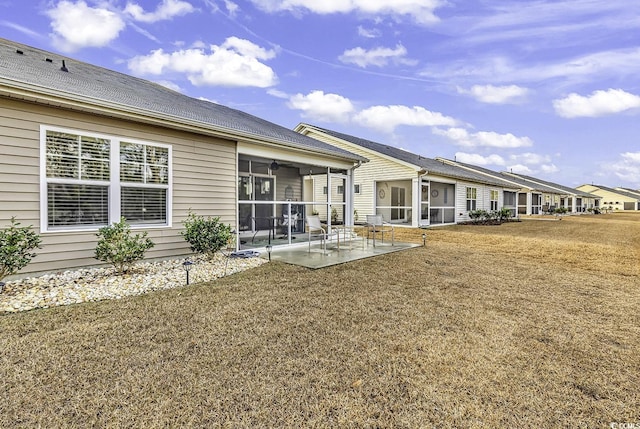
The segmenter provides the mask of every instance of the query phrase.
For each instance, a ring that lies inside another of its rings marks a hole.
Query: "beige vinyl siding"
[[[145,228],[156,246],[146,254],[148,258],[163,258],[190,253],[188,246],[180,234],[183,222],[189,209],[203,216],[220,216],[222,221],[232,225],[236,225],[236,142],[229,141],[125,121],[5,99],[0,99],[0,145],[0,226],[4,227],[14,215],[24,225],[32,225],[39,233],[40,219],[40,126],[43,125],[171,145],[173,149],[172,157],[173,181],[172,227]],[[42,234],[43,248],[37,251],[37,256],[20,274],[48,271],[100,264],[93,256],[97,240],[96,231],[48,232]]]
[[[299,171],[297,168],[285,167],[281,167],[275,174],[276,180],[276,200],[281,201],[286,201],[285,191],[288,185],[290,186],[293,192],[292,201],[302,201],[302,182],[300,178]]]
[[[382,156],[372,151],[367,150],[357,145],[346,143],[340,139],[332,138],[324,134],[309,129],[308,136],[369,159],[369,162],[364,163],[359,167],[354,170],[354,184],[360,184],[362,193],[354,195],[354,210],[357,210],[359,222],[365,221],[367,215],[375,214],[375,181],[410,180],[417,176],[417,169]]]
[[[600,208],[607,208],[611,206],[613,210],[624,210],[624,203],[627,202],[628,203],[633,202],[637,205],[638,199],[633,198],[598,188],[598,187],[590,185],[584,185],[577,188],[581,191],[591,193],[598,196],[602,198],[600,204]]]
[[[318,204],[313,205],[313,210],[317,211],[320,219],[326,222],[328,218],[327,213],[327,208],[326,203],[328,200],[328,188],[326,195],[324,191],[327,186],[327,175],[312,175],[313,185],[313,195],[311,199]],[[312,211],[306,214],[311,215]]]
[[[456,222],[462,222],[470,220],[467,209],[467,188],[477,188],[476,197],[476,210],[482,209],[483,205],[484,195],[483,196],[484,191],[483,186],[478,184],[458,181],[456,184]],[[488,192],[487,197],[488,199]]]

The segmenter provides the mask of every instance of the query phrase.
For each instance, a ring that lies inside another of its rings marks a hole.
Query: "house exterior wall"
[[[363,164],[354,170],[354,184],[360,185],[360,193],[354,195],[354,208],[358,213],[358,221],[361,222],[369,215],[375,214],[376,197],[377,192],[375,183],[381,181],[410,180],[417,176],[416,169],[387,158],[380,155],[376,152],[367,150],[357,145],[352,144],[348,144],[339,139],[332,138],[322,133],[319,133],[309,129],[305,134],[308,136],[369,159],[369,162]],[[407,205],[411,206],[412,204],[408,202]]]
[[[498,211],[503,207],[504,199],[503,189],[499,187],[464,181],[457,181],[456,186],[456,222],[463,222],[471,220],[469,213],[467,210],[467,188],[476,188],[476,210],[484,210],[488,212],[492,211],[491,206],[491,191],[498,191]]]
[[[620,211],[625,210],[625,203],[634,203],[632,204],[627,204],[628,209],[635,210],[638,206],[638,202],[640,199],[633,198],[620,194],[606,190],[604,190],[592,185],[582,185],[577,188],[578,190],[596,195],[602,198],[599,206],[604,209],[611,207],[614,210]],[[635,207],[632,209],[629,207],[631,206]]]
[[[166,258],[190,253],[188,245],[180,234],[182,223],[190,210],[199,215],[208,216],[219,216],[224,223],[236,225],[236,142],[157,127],[6,99],[0,99],[0,171],[0,227],[7,225],[13,215],[23,226],[33,225],[35,230],[40,233],[41,216],[40,209],[40,125],[140,140],[172,146],[172,171],[173,181],[171,213],[173,222],[170,226],[145,227],[156,246],[147,252],[147,258]],[[74,231],[42,232],[43,246],[29,265],[19,275],[101,264],[93,257],[97,241],[96,230]]]

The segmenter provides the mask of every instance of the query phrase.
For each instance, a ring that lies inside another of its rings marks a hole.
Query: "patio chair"
[[[380,233],[383,243],[384,241],[384,233],[391,233],[391,243],[394,247],[394,229],[393,225],[389,223],[384,221],[383,216],[378,214],[378,215],[366,215],[367,242],[369,240],[369,236],[372,235],[373,239],[373,244],[375,248],[376,233]]]
[[[280,226],[282,231],[283,236],[282,238],[288,237],[289,226],[289,222],[291,222],[291,232],[297,232],[297,226],[299,214],[292,207],[292,212],[290,217],[286,206],[284,206],[282,210],[282,218],[280,222]]]
[[[311,215],[306,217],[308,233],[309,249],[309,254],[311,251],[311,241],[312,237],[320,237],[321,247],[324,253],[326,253],[326,247],[327,233],[326,229],[322,225],[320,219],[318,215]]]

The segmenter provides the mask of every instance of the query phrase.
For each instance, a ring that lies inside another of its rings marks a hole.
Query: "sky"
[[[0,0],[0,36],[65,56],[157,82],[189,96],[229,106],[292,129],[301,121],[407,150],[424,156],[450,158],[499,171],[514,171],[573,187],[588,183],[640,189],[640,4],[628,0],[163,0]]]

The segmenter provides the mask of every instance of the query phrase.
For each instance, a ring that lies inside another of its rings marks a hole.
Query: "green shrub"
[[[20,223],[16,221],[15,217],[12,217],[10,226],[0,231],[0,281],[5,277],[16,273],[27,265],[36,255],[33,250],[40,248],[41,240],[40,236],[32,230],[32,226],[20,227]]]
[[[512,218],[512,213],[511,209],[503,207],[498,213],[498,217],[500,222],[505,222]]]
[[[192,251],[203,254],[210,258],[218,251],[227,246],[232,237],[232,231],[231,226],[221,223],[219,217],[209,217],[205,218],[190,212],[188,216],[183,222],[185,229],[181,233],[184,238],[190,245]]]
[[[483,222],[487,220],[488,216],[488,215],[487,211],[483,210],[473,210],[469,212],[469,216],[471,220],[475,223]]]
[[[143,259],[146,251],[155,245],[151,239],[147,238],[147,232],[133,235],[127,222],[123,216],[119,222],[99,229],[97,235],[99,239],[95,252],[96,259],[112,264],[120,274],[127,272],[136,261]]]

